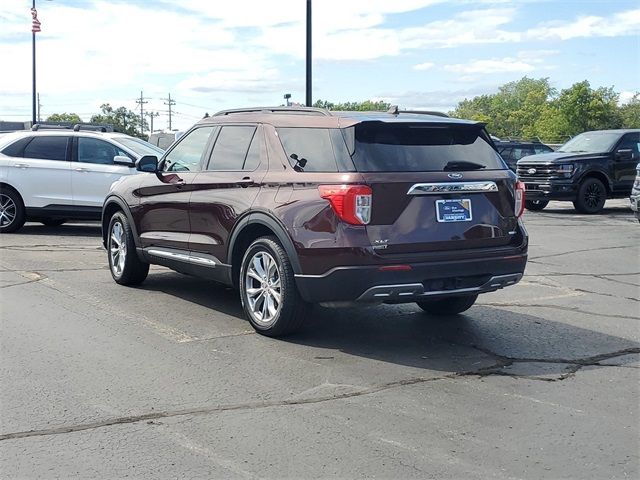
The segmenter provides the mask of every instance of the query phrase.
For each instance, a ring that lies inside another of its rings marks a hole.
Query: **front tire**
[[[0,233],[10,233],[19,230],[24,224],[26,220],[25,213],[25,208],[22,199],[18,193],[11,189],[0,187]]]
[[[581,213],[590,214],[599,213],[604,207],[607,195],[607,191],[603,183],[598,178],[588,178],[583,181],[579,188],[577,197],[573,204],[576,210]]]
[[[107,243],[108,260],[111,274],[115,282],[122,285],[137,285],[141,283],[146,279],[149,269],[149,264],[140,260],[137,254],[132,230],[127,218],[122,212],[116,212],[112,217],[109,224]]]
[[[419,302],[416,303],[421,309],[430,314],[435,315],[452,315],[461,313],[467,310],[473,306],[477,299],[478,295],[467,295],[465,296],[457,296]]]
[[[293,269],[290,261],[285,251],[275,237],[261,237],[254,241],[245,252],[242,262],[239,280],[239,288],[242,305],[246,315],[253,328],[260,334],[272,337],[283,336],[298,330],[303,323],[306,304],[299,295],[295,282]]]
[[[549,201],[541,200],[525,200],[525,207],[527,210],[534,211],[541,211],[548,205]]]

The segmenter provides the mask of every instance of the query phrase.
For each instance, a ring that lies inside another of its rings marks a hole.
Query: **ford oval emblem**
[[[449,173],[448,176],[449,178],[454,179],[459,179],[463,178],[463,174],[459,173]]]
[[[538,171],[534,168],[529,168],[527,171],[527,173],[532,175],[536,173]]]

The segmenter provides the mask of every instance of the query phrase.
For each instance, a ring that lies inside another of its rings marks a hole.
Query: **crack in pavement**
[[[608,247],[602,247],[587,249],[575,250],[553,254],[534,257],[530,257],[530,260],[536,260],[549,258],[568,255],[577,253],[592,252],[598,251],[637,247],[637,245],[633,244],[635,245],[631,245]]]
[[[201,407],[153,412],[136,415],[119,417],[81,424],[36,430],[13,432],[0,435],[0,441],[71,433],[125,424],[131,424],[146,421],[192,415],[202,415],[230,411],[243,411],[261,409],[272,407],[283,407],[301,405],[315,404],[364,396],[402,387],[469,376],[484,377],[494,375],[509,376],[515,378],[525,378],[535,380],[555,382],[564,380],[574,375],[583,367],[592,366],[615,368],[620,366],[603,364],[598,362],[630,354],[640,353],[640,347],[629,348],[613,352],[575,359],[551,358],[538,359],[534,358],[521,358],[504,356],[475,345],[463,345],[479,351],[492,358],[497,362],[493,365],[472,371],[456,372],[435,377],[417,377],[394,381],[361,389],[357,391],[299,399],[291,399],[214,405],[207,407]],[[567,373],[563,374],[558,379],[550,379],[499,371],[516,363],[535,363],[566,364],[571,366]]]
[[[544,358],[540,359],[534,358],[510,357],[498,354],[482,347],[475,345],[471,345],[471,347],[481,352],[494,358],[496,363],[490,366],[481,368],[475,371],[465,372],[458,375],[463,376],[473,376],[484,377],[493,375],[504,376],[549,382],[557,382],[565,380],[572,377],[581,369],[588,366],[605,367],[625,367],[620,365],[601,364],[602,361],[626,355],[640,353],[640,347],[634,347],[607,353],[576,359],[552,358]],[[565,364],[569,366],[564,373],[557,378],[547,378],[536,376],[524,375],[520,375],[500,370],[511,366],[518,363],[535,363],[558,364]]]
[[[632,320],[638,320],[639,317],[607,313],[607,314],[583,310],[577,307],[573,307],[544,304],[538,304],[518,302],[487,302],[489,303],[478,302],[477,305],[495,307],[514,307],[521,308],[525,307],[542,308],[554,309],[559,310],[585,314],[586,315],[611,318],[616,318]]]
[[[35,271],[29,271],[19,270],[21,271],[2,270],[3,272],[7,271],[15,273],[24,278],[28,280],[20,282],[0,285],[0,289],[3,289],[32,283],[39,282],[48,278],[47,276]]]

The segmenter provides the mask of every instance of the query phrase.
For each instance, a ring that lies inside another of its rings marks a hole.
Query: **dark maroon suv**
[[[457,314],[470,308],[480,294],[518,283],[524,272],[527,256],[528,235],[519,219],[524,207],[524,189],[499,156],[483,124],[435,115],[404,112],[382,113],[331,112],[308,108],[270,108],[224,111],[195,125],[159,159],[150,155],[137,161],[137,170],[148,173],[123,178],[112,187],[103,207],[103,238],[113,279],[123,285],[139,284],[146,278],[150,264],[164,265],[179,272],[196,275],[237,287],[248,319],[258,332],[272,336],[287,334],[300,326],[308,303],[330,305],[415,302],[429,314]]]

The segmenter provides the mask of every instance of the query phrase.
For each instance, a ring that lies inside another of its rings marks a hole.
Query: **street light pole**
[[[36,123],[36,32],[32,27],[32,125]],[[36,9],[36,4],[35,0],[33,0],[33,4],[32,6],[34,12]]]
[[[312,0],[307,0],[306,19],[306,106],[311,108],[312,104]]]

